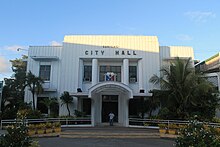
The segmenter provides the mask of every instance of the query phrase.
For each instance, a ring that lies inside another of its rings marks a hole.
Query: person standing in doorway
[[[109,120],[110,126],[113,126],[114,116],[115,116],[114,113],[110,112],[109,115]]]

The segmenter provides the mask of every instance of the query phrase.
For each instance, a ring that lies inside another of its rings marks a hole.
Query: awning
[[[59,59],[57,56],[31,56],[32,59],[38,61],[43,61],[41,60],[45,61],[43,60],[51,61],[55,61]]]
[[[76,93],[70,93],[71,96],[78,97],[78,98],[81,97],[88,97],[88,93],[84,92],[78,92]]]

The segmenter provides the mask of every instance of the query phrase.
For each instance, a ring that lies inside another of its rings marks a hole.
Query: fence
[[[34,124],[50,122],[50,123],[59,122],[61,123],[61,127],[65,127],[86,126],[92,126],[91,122],[91,118],[46,118],[42,119],[26,119],[25,118],[24,123],[29,124]],[[176,120],[169,120],[151,119],[145,119],[133,118],[129,118],[129,127],[143,127],[154,128],[158,128],[158,124],[167,124],[168,129],[169,127],[169,125],[173,124],[182,125],[190,123],[188,122],[190,121]],[[10,119],[6,120],[1,120],[1,129],[7,126],[15,123],[18,122],[17,120],[13,119]],[[220,129],[220,123],[204,122],[198,122],[201,123],[205,123],[210,126],[219,127]]]
[[[159,124],[167,124],[168,129],[171,124],[181,125],[185,125],[189,123],[189,121],[181,120],[168,120],[152,119],[145,119],[133,118],[129,118],[129,126],[132,127],[136,126],[137,127],[142,127],[155,128],[159,128],[158,125]],[[220,129],[220,123],[206,122],[197,122],[200,123],[204,123],[210,126],[217,127],[219,127]]]
[[[61,123],[61,127],[65,127],[82,126],[91,126],[91,119],[89,118],[45,118],[43,119],[25,119],[23,120],[25,124],[36,124],[49,122],[50,123],[59,122]],[[7,126],[10,125],[11,125],[18,122],[18,120],[14,119],[10,119],[6,120],[1,120],[1,129],[2,129]]]

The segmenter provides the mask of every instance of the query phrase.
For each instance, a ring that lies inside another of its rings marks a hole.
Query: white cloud
[[[0,73],[3,73],[1,74],[6,73],[7,73],[11,71],[10,65],[11,66],[10,62],[4,58],[5,57],[0,56]]]
[[[188,17],[190,20],[198,23],[203,22],[201,23],[207,22],[208,19],[212,19],[216,17],[216,14],[212,12],[208,11],[207,12],[197,11],[189,11],[183,14]]]
[[[181,41],[189,41],[193,40],[193,37],[189,36],[191,35],[184,34],[180,34],[176,36],[177,39]]]
[[[3,46],[3,49],[6,50],[13,51],[17,51],[18,48],[25,49],[29,48],[25,46],[15,45],[11,45],[13,46]]]
[[[63,45],[59,42],[55,41],[51,41],[50,44],[52,46],[60,46]]]

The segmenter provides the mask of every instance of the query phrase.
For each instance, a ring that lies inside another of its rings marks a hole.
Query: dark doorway
[[[115,117],[114,118],[114,122],[118,122],[118,95],[102,95],[102,122],[109,122],[109,116],[108,116],[110,112],[114,113]]]
[[[43,114],[48,114],[48,110],[47,106],[43,103],[44,99],[50,99],[47,97],[38,97],[37,100],[37,110],[38,110]]]
[[[85,114],[86,115],[91,116],[91,99],[89,98],[84,98],[82,102],[83,102],[82,107],[83,105],[82,110]]]

